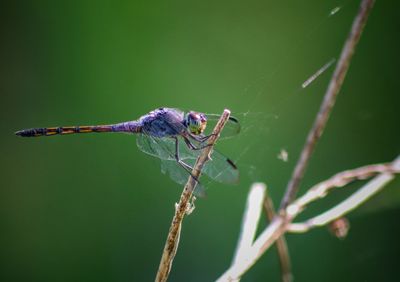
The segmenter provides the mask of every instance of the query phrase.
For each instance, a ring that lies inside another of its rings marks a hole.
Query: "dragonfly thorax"
[[[187,130],[184,123],[185,117],[183,112],[175,109],[169,108],[159,108],[145,115],[140,118],[139,122],[142,126],[142,132],[157,138],[171,137],[175,136],[180,135]]]
[[[207,123],[207,119],[205,115],[201,113],[191,111],[189,112],[188,112],[185,118],[185,123],[189,132],[195,135],[198,135],[203,133],[206,128]]]

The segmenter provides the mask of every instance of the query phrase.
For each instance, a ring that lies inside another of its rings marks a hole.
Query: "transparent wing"
[[[232,161],[222,154],[215,150],[214,149],[211,155],[211,160],[206,163],[203,169],[203,173],[215,181],[222,183],[233,184],[237,184],[239,181],[239,171],[236,166]]]
[[[220,183],[233,184],[237,184],[239,181],[239,171],[232,161],[217,151],[214,150],[211,155],[211,160],[206,163],[202,170],[202,174],[215,181]],[[184,169],[174,160],[169,160],[165,159],[161,161],[161,169],[163,173],[169,175],[172,180],[179,184],[184,185],[187,181],[190,173]],[[183,161],[192,167],[194,166],[195,162],[200,151],[189,150],[193,153],[191,158],[187,158]],[[205,187],[198,181],[194,194],[199,197],[203,197],[206,195],[205,191]]]
[[[175,157],[176,147],[174,138],[157,138],[147,134],[140,134],[137,138],[137,145],[140,150],[148,154],[161,159],[161,172],[167,175],[175,182],[182,185],[186,184],[186,183],[191,176],[190,172],[185,169],[176,161]],[[178,139],[179,145],[179,154],[181,160],[191,167],[193,167],[197,157],[189,150],[182,140]],[[194,192],[194,194],[199,197],[205,197],[205,189],[198,180]]]
[[[166,137],[164,138],[157,138],[145,133],[141,133],[143,134],[138,134],[137,139],[137,145],[140,150],[152,156],[159,158],[163,160],[172,160],[176,161],[175,156],[176,148],[175,139]],[[194,159],[197,157],[186,145],[180,138],[178,138],[179,146],[179,156],[181,160]]]
[[[142,134],[138,134],[136,142],[139,149],[145,153],[158,158],[168,160],[175,160],[175,154],[174,152],[175,148],[175,144],[173,139],[168,138],[164,138],[163,142],[164,146],[160,146],[159,142],[156,139],[156,138],[144,133]]]
[[[190,177],[191,177],[189,172],[184,169],[178,164],[177,164],[176,160],[161,160],[161,170],[163,174],[169,175],[170,178],[175,182],[181,185],[185,185]],[[198,181],[197,182],[194,192],[193,192],[195,196],[204,198],[206,195],[204,186]],[[195,160],[190,160],[190,162],[185,162],[188,164],[192,167],[193,167]]]
[[[191,174],[180,165],[179,165],[175,158],[176,147],[175,146],[175,139],[171,138],[157,138],[147,134],[139,134],[137,137],[137,145],[140,150],[148,154],[161,159],[161,169],[164,174],[168,174],[172,180],[182,185],[186,183],[190,175]],[[214,149],[211,155],[211,160],[207,162],[203,169],[202,173],[209,177],[212,180],[222,183],[234,184],[238,182],[239,178],[239,172],[235,165],[226,157]],[[178,138],[179,146],[179,158],[192,168],[196,160],[202,150],[193,150],[189,149],[181,138]],[[198,196],[204,196],[204,188],[198,183],[199,188],[195,191]]]
[[[234,117],[231,116],[228,121],[225,125],[223,130],[222,130],[220,138],[229,138],[235,136],[240,133],[241,127],[239,121]],[[207,135],[211,134],[213,129],[220,118],[221,115],[215,114],[205,114],[207,118],[207,128],[205,133],[203,134]]]

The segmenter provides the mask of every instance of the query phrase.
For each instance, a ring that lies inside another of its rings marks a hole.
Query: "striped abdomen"
[[[137,122],[126,122],[123,123],[112,125],[83,126],[72,126],[60,127],[38,128],[26,129],[18,131],[15,134],[19,136],[26,137],[50,136],[55,135],[62,135],[80,133],[90,133],[94,132],[98,133],[105,132],[127,132],[136,133],[141,131],[141,126],[138,125]]]

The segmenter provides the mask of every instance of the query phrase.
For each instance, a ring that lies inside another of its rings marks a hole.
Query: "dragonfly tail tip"
[[[16,131],[14,134],[18,136],[25,137],[31,137],[33,136],[31,132],[32,131],[26,130],[18,130],[20,131]]]

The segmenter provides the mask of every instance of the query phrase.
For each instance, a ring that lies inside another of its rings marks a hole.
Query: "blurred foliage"
[[[210,281],[218,277],[230,264],[238,235],[246,196],[251,181],[266,181],[276,205],[280,199],[332,73],[333,66],[303,91],[300,84],[332,58],[337,58],[358,8],[359,1],[314,1],[203,1],[199,2],[177,1],[3,1],[0,5],[0,44],[1,190],[1,281],[149,281],[154,279],[170,222],[181,188],[161,173],[159,161],[139,151],[132,136],[111,134],[22,139],[12,135],[18,129],[44,126],[110,123],[135,119],[160,105],[220,113],[225,108],[231,109],[242,122],[244,131],[240,136],[218,143],[219,150],[236,160],[241,172],[241,184],[233,187],[210,183],[207,199],[196,201],[196,211],[185,220],[181,242],[171,275],[171,281]],[[311,161],[302,190],[342,170],[394,159],[400,151],[398,77],[399,53],[399,2],[377,1],[362,37],[330,121]],[[349,214],[351,229],[347,239],[339,241],[322,228],[303,235],[288,236],[296,281],[391,281],[397,278],[398,239],[400,232],[397,228],[399,212],[398,179],[364,212]],[[245,277],[242,281],[278,281],[279,267],[275,252],[271,249]],[[325,201],[311,209],[314,213],[330,206],[353,190],[333,194]],[[283,148],[288,152],[289,162],[283,162],[276,157]],[[329,12],[336,7],[342,7],[334,16]]]

